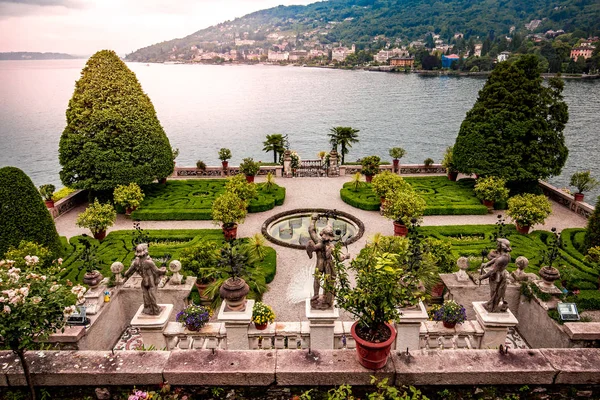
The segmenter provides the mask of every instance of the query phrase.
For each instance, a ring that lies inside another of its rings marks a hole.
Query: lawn
[[[487,209],[474,194],[473,188],[475,183],[474,179],[462,179],[456,182],[448,180],[444,175],[434,177],[410,177],[404,178],[426,202],[425,215],[482,215],[487,213]],[[375,211],[380,209],[380,198],[371,190],[371,184],[364,183],[357,192],[353,190],[350,183],[345,183],[340,192],[342,200],[348,204],[364,210]]]
[[[197,180],[171,180],[164,184],[153,184],[143,187],[145,198],[139,208],[132,213],[132,219],[137,220],[212,220],[211,210],[214,199],[225,191],[226,179],[199,179]],[[286,189],[277,185],[268,192],[263,183],[257,184],[258,196],[249,202],[248,211],[252,213],[266,211],[284,203]]]

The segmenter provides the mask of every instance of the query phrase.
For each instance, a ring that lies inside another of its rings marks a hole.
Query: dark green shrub
[[[598,198],[597,205],[595,208],[593,214],[589,218],[586,230],[585,239],[585,246],[586,252],[590,247],[600,246],[600,195]]]
[[[48,248],[55,255],[59,255],[62,251],[61,243],[52,218],[37,189],[29,177],[20,169],[13,167],[2,167],[0,171],[0,256],[1,259],[10,246],[17,247],[22,240],[34,242]]]
[[[596,290],[581,290],[578,295],[569,297],[567,300],[572,301],[576,303],[579,311],[590,310],[600,310],[600,291]]]
[[[169,176],[173,171],[173,153],[167,137],[156,116],[155,110],[149,98],[143,91],[135,75],[120,59],[114,51],[102,50],[93,55],[87,62],[76,85],[66,113],[67,125],[62,134],[59,147],[59,158],[62,168],[60,175],[62,182],[67,186],[78,189],[111,190],[118,185],[134,182],[138,184],[149,184],[155,180]]]

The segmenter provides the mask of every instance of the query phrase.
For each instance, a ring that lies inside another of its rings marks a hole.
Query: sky
[[[0,0],[0,52],[21,51],[44,52],[58,52],[84,56],[88,56],[102,49],[112,49],[122,56],[143,47],[163,41],[186,36],[198,30],[260,10],[281,5],[306,5],[319,0]]]

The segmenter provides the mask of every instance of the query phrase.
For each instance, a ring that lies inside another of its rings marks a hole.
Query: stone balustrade
[[[185,177],[220,178],[235,175],[240,173],[239,166],[231,166],[225,169],[220,166],[208,166],[204,169],[200,169],[196,167],[183,167],[175,166],[172,177]],[[283,166],[261,166],[256,176],[262,176],[266,175],[270,172],[277,177],[282,177]]]
[[[49,209],[50,213],[54,219],[66,213],[72,209],[83,203],[87,201],[87,190],[77,190],[60,200],[55,203],[53,208]]]
[[[575,201],[574,196],[559,189],[553,186],[548,183],[543,181],[539,181],[539,185],[545,195],[552,200],[566,207],[577,214],[582,216],[586,218],[590,217],[594,210],[593,206],[585,202],[581,202]]]

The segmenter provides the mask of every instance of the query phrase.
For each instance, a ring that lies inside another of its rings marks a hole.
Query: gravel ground
[[[344,203],[339,196],[339,191],[344,183],[350,180],[349,176],[333,178],[278,178],[277,183],[287,189],[285,201],[283,205],[262,213],[249,214],[244,223],[238,226],[238,237],[251,236],[261,231],[262,224],[269,217],[284,211],[299,208],[330,208],[348,212],[361,220],[365,226],[365,233],[361,239],[348,247],[350,254],[355,255],[376,232],[385,235],[394,235],[392,222],[384,218],[376,211],[359,210]],[[311,272],[314,268],[314,260],[309,260],[305,251],[287,248],[271,244],[277,250],[278,266],[277,274],[263,300],[273,307],[279,321],[291,321],[306,320],[304,301],[301,301],[301,295],[311,288],[312,282]],[[575,227],[586,227],[587,220],[556,203],[552,203],[553,212],[544,225],[537,225],[532,228],[550,230],[551,226],[560,230]],[[492,214],[465,216],[432,216],[424,217],[422,226],[460,225],[471,224],[495,224],[499,211]],[[143,229],[191,229],[218,228],[211,221],[142,221]],[[75,225],[76,216],[85,209],[85,204],[56,219],[57,230],[61,236],[70,237],[90,232]],[[116,224],[107,230],[132,230],[132,221],[119,214]],[[341,314],[342,319],[350,319],[348,315]],[[257,177],[259,183],[263,178]]]

